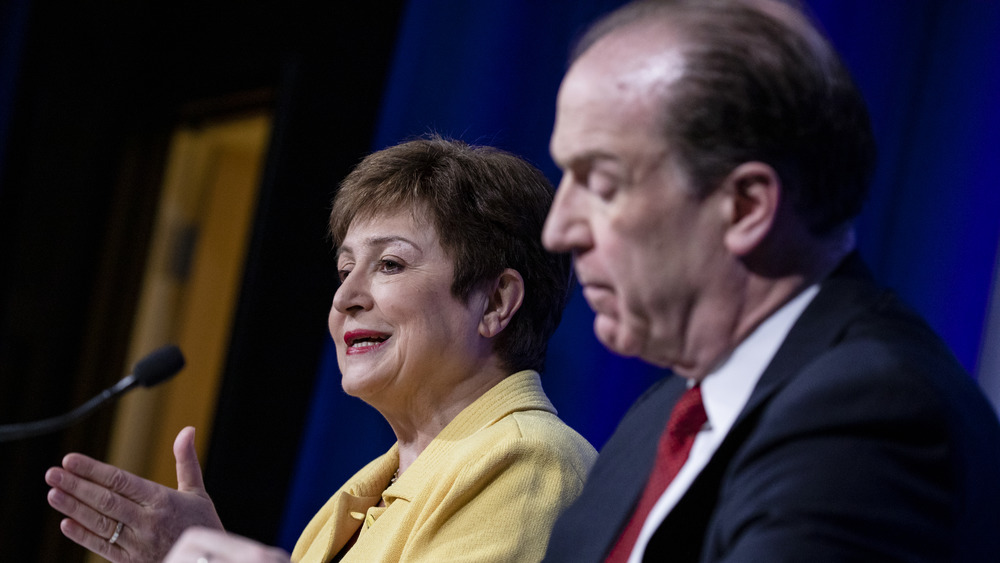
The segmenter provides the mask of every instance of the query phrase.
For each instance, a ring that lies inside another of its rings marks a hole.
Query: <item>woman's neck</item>
[[[506,370],[495,366],[479,370],[476,375],[465,378],[445,391],[432,397],[424,396],[416,397],[398,412],[385,412],[380,410],[392,428],[397,438],[399,455],[399,476],[403,473],[452,420],[463,410],[509,375]]]

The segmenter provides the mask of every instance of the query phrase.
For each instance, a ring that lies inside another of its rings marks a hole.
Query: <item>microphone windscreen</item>
[[[168,345],[155,350],[137,362],[134,367],[132,373],[137,383],[145,387],[152,387],[170,378],[182,369],[185,364],[185,359],[178,347],[173,345]]]

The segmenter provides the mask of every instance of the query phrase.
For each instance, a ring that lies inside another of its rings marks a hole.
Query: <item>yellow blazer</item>
[[[336,556],[360,526],[359,539],[343,558],[343,562],[414,561],[539,561],[544,554],[555,518],[577,497],[589,470],[596,458],[596,451],[584,438],[563,423],[543,391],[537,372],[526,370],[507,377],[458,414],[390,487],[386,488],[398,465],[398,444],[363,468],[343,485],[311,520],[294,548],[291,560],[300,563],[326,563]],[[381,498],[386,507],[376,507]]]

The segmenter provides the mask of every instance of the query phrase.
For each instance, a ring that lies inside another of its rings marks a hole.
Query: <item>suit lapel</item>
[[[655,384],[634,403],[604,447],[588,477],[587,484],[573,505],[558,520],[550,540],[547,561],[589,561],[601,558],[609,551],[629,517],[641,493],[655,459],[659,438],[674,404],[686,386],[684,380],[678,377],[668,377]]]
[[[841,339],[842,334],[852,318],[861,310],[871,304],[877,292],[870,273],[857,254],[852,252],[821,286],[820,291],[798,319],[763,373],[748,402],[734,424],[734,430],[752,417],[789,379],[800,373],[805,366]]]
[[[686,381],[679,377],[671,376],[662,381],[648,391],[630,410],[615,433],[624,439],[610,440],[602,452],[593,470],[605,473],[598,480],[603,483],[616,483],[619,487],[614,491],[607,491],[607,496],[601,500],[600,512],[605,515],[601,522],[594,526],[593,532],[601,545],[605,545],[605,553],[610,549],[627,523],[647,481],[656,457],[660,436],[665,427],[673,406],[686,388]],[[601,458],[615,461],[599,468]]]
[[[822,285],[820,291],[798,319],[768,365],[751,395],[727,436],[709,462],[654,535],[647,547],[645,561],[655,561],[668,555],[671,561],[699,561],[709,522],[716,506],[724,475],[736,453],[756,427],[757,421],[765,405],[787,382],[801,372],[804,367],[840,339],[850,320],[875,299],[877,292],[869,272],[856,253],[851,253]]]

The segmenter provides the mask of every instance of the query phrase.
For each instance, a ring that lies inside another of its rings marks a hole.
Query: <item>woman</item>
[[[560,421],[541,388],[537,371],[542,369],[548,340],[558,323],[568,293],[569,259],[551,255],[541,247],[540,234],[553,192],[541,172],[504,151],[435,138],[411,141],[370,155],[345,179],[334,201],[331,225],[341,280],[330,313],[330,330],[336,344],[344,391],[371,404],[386,418],[398,439],[391,449],[362,469],[335,493],[308,525],[292,553],[293,561],[528,561],[541,559],[554,518],[575,498],[597,453],[585,440]],[[173,558],[195,550],[199,557],[224,562],[231,537],[196,532],[175,547]],[[125,521],[115,546],[127,552],[131,525]],[[221,528],[210,519],[188,523]],[[123,521],[115,514],[106,514],[105,522]],[[73,519],[76,514],[52,504]]]

